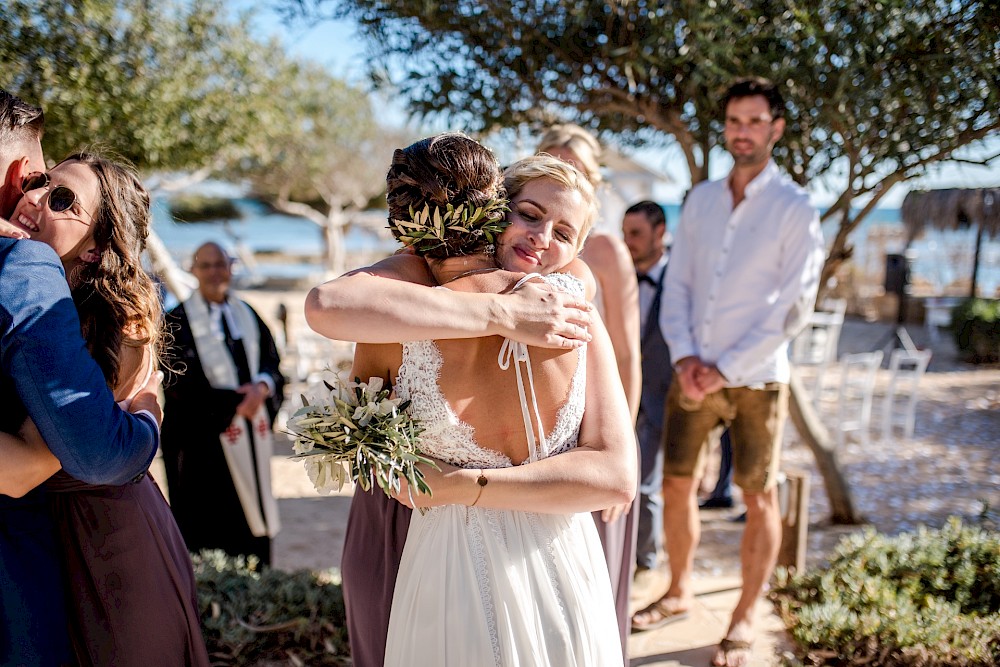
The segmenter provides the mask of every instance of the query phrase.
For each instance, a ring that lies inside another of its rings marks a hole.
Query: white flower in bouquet
[[[336,386],[323,382],[329,394],[311,401],[302,395],[303,406],[289,418],[287,425],[295,439],[293,444],[294,458],[303,458],[306,471],[315,488],[324,493],[340,490],[349,478],[368,492],[375,484],[389,496],[399,492],[402,480],[406,480],[411,498],[414,491],[431,495],[431,491],[417,465],[421,463],[435,464],[419,452],[418,437],[423,428],[405,411],[410,402],[391,397],[391,387],[386,387],[381,378],[373,377],[366,383],[357,378],[352,382],[342,382],[338,376]]]

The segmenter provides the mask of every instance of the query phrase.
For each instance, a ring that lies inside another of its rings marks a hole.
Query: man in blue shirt
[[[144,473],[158,448],[160,411],[155,394],[159,380],[156,376],[134,399],[128,415],[117,406],[101,371],[87,352],[80,330],[80,325],[60,261],[52,249],[41,243],[0,237],[0,406],[0,431],[15,433],[27,416],[32,419],[47,445],[69,474],[85,482],[97,484],[123,484]],[[35,489],[18,498],[0,495],[0,665],[65,665],[71,662],[63,600],[64,590],[57,543],[42,489]],[[0,217],[8,217],[19,199],[21,181],[28,173],[45,169],[40,143],[43,121],[42,111],[0,89],[0,203]]]

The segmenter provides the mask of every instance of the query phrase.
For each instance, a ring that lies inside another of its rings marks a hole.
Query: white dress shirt
[[[675,361],[692,355],[717,366],[730,387],[757,386],[767,382],[789,382],[788,344],[812,312],[825,253],[818,212],[810,203],[806,192],[780,172],[772,160],[761,173],[747,185],[744,198],[734,210],[728,179],[699,184],[691,191],[682,211],[679,227],[674,237],[659,324]]]

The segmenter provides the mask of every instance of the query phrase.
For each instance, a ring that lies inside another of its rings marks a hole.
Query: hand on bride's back
[[[507,316],[503,321],[507,322],[503,335],[528,345],[549,348],[575,348],[590,340],[591,306],[586,300],[557,290],[542,282],[531,281],[504,297],[503,302]]]

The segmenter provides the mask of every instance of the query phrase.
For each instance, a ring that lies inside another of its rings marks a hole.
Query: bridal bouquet
[[[357,378],[352,382],[344,382],[338,377],[337,387],[324,381],[329,397],[312,403],[302,395],[303,406],[289,418],[287,425],[295,439],[293,458],[303,459],[306,472],[317,490],[323,493],[341,489],[349,478],[367,492],[376,484],[388,495],[398,493],[403,479],[408,483],[411,500],[414,491],[431,495],[431,490],[416,464],[422,463],[435,464],[419,452],[418,437],[422,430],[418,422],[405,412],[410,402],[390,397],[391,387],[383,386],[382,378],[372,377],[366,384]]]

